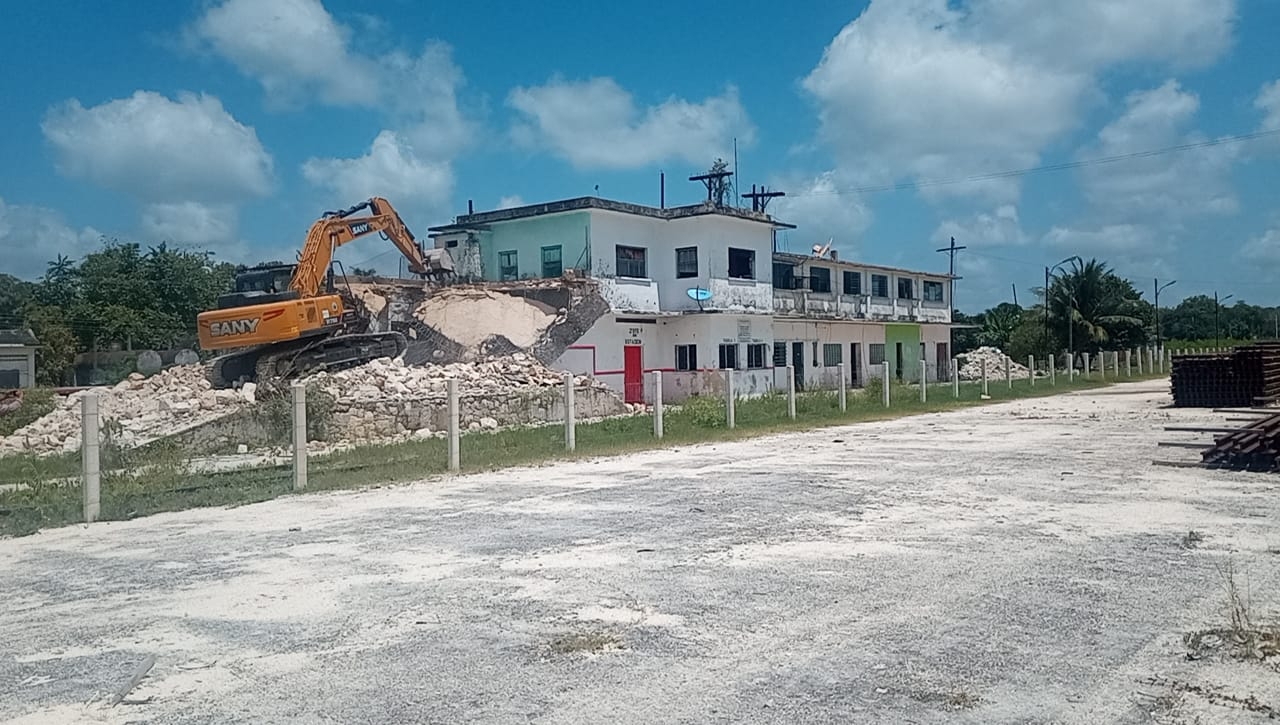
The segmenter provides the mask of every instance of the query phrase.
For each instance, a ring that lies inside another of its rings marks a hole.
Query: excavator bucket
[[[441,279],[452,277],[455,271],[454,261],[446,248],[430,248],[425,251],[423,256],[426,269],[426,277]]]

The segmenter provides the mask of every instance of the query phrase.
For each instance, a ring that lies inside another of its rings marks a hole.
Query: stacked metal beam
[[[1280,472],[1280,413],[1263,419],[1240,430],[1217,437],[1213,446],[1201,454],[1204,465],[1214,468],[1268,472]]]
[[[1280,399],[1280,343],[1263,343],[1235,348],[1232,352],[1219,354],[1174,356],[1171,372],[1171,382],[1174,405],[1180,407],[1231,407],[1267,404]]]

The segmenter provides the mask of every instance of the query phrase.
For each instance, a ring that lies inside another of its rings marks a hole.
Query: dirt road
[[[379,490],[295,497],[227,510],[204,510],[57,530],[0,544],[0,718],[21,722],[342,722],[645,723],[960,722],[1249,722],[1259,707],[1280,707],[1280,673],[1265,664],[1237,662],[1215,650],[1189,661],[1184,633],[1226,625],[1223,567],[1229,561],[1251,592],[1254,619],[1280,618],[1280,477],[1151,466],[1165,423],[1222,420],[1204,411],[1165,410],[1167,383],[1146,383],[894,421],[428,482]],[[122,704],[110,709],[101,704],[152,654],[156,666]],[[1196,688],[1222,687],[1228,704],[1212,704]]]

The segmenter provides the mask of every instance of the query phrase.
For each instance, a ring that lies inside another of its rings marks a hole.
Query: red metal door
[[[644,403],[643,363],[642,345],[624,345],[624,401],[628,403]]]

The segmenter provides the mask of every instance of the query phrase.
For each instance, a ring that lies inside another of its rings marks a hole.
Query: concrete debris
[[[1028,368],[1012,360],[999,349],[994,347],[981,347],[968,353],[957,355],[959,366],[958,374],[961,380],[968,381],[977,381],[982,379],[982,364],[985,360],[987,379],[991,381],[1003,380],[1005,376],[1005,368],[1006,360],[1010,361],[1010,371],[1013,379],[1024,380],[1030,377],[1030,372]]]
[[[252,403],[252,388],[246,394],[233,390],[212,390],[202,365],[172,367],[150,377],[135,373],[113,387],[102,387],[74,393],[66,397],[55,410],[0,440],[0,456],[22,452],[40,454],[78,451],[81,443],[81,399],[89,393],[99,396],[99,410],[103,424],[113,421],[119,425],[115,441],[126,447],[140,445],[217,419]]]
[[[307,383],[320,388],[341,403],[355,403],[365,401],[405,400],[436,398],[447,393],[448,380],[457,380],[460,397],[465,397],[508,392],[515,393],[525,389],[563,386],[563,373],[549,369],[528,355],[516,353],[510,356],[477,363],[460,363],[420,366],[407,365],[401,360],[379,359],[359,367],[330,373],[320,373],[310,377]],[[604,386],[589,377],[576,376],[575,386]]]
[[[429,297],[413,313],[418,320],[472,351],[478,351],[486,340],[497,337],[504,338],[517,348],[526,350],[534,346],[549,326],[556,321],[556,310],[525,297],[479,288],[459,288],[441,290]]]

